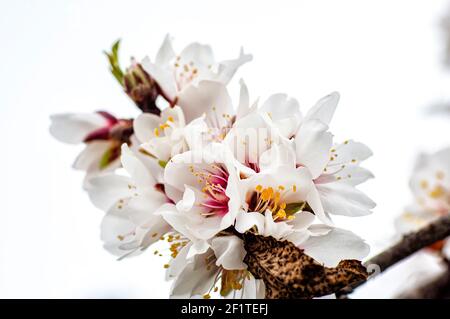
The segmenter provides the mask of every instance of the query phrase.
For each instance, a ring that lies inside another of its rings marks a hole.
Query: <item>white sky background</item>
[[[71,164],[81,148],[60,144],[48,134],[49,114],[60,112],[89,112],[104,108],[121,117],[135,116],[138,112],[107,70],[107,62],[102,52],[118,38],[122,38],[122,65],[131,54],[139,59],[149,54],[152,59],[167,32],[175,36],[175,46],[181,50],[188,42],[197,41],[211,44],[218,60],[236,57],[241,45],[254,56],[254,61],[243,67],[230,87],[230,93],[237,100],[239,78],[243,77],[249,86],[251,96],[264,98],[273,93],[284,92],[297,98],[305,110],[321,97],[335,90],[341,92],[341,101],[331,127],[338,141],[352,138],[369,144],[375,155],[365,164],[377,177],[362,187],[378,204],[372,216],[344,221],[338,219],[338,225],[348,226],[371,244],[375,253],[390,243],[393,237],[393,219],[411,199],[407,183],[415,156],[420,151],[434,151],[450,143],[448,119],[426,116],[423,110],[432,103],[450,96],[450,72],[442,66],[444,40],[438,23],[450,5],[445,1],[335,1],[331,0],[297,1],[2,1],[0,5],[0,126],[2,149],[0,159],[2,171],[0,189],[0,297],[167,297],[170,284],[163,281],[165,259],[148,254],[120,262],[103,250],[99,235],[99,225],[103,214],[92,206],[81,188],[83,173],[71,170]],[[387,296],[387,292],[374,289],[372,297]]]

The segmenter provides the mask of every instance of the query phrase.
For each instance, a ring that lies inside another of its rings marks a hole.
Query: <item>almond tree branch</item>
[[[396,244],[365,262],[364,265],[367,267],[375,266],[379,267],[379,271],[382,272],[398,262],[418,251],[438,241],[450,236],[450,215],[446,215],[441,217],[428,225],[415,232],[410,233],[406,235]],[[365,280],[352,286],[348,286],[340,291],[337,295],[340,298],[345,298],[346,295],[350,293],[357,287],[365,283]]]

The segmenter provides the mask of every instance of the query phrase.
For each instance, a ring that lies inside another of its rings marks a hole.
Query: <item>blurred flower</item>
[[[410,187],[414,197],[414,203],[408,206],[405,211],[395,222],[396,227],[401,233],[405,233],[416,230],[428,224],[438,218],[450,212],[450,148],[446,148],[433,154],[421,154],[416,161],[410,181]],[[438,243],[433,247],[440,251],[444,243]]]

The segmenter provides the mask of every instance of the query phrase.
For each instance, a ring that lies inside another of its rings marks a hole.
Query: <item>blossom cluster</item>
[[[329,126],[339,100],[339,94],[334,92],[322,98],[306,112],[302,112],[297,100],[284,94],[272,94],[263,103],[251,102],[247,86],[241,79],[238,104],[234,105],[226,87],[238,69],[253,58],[242,50],[236,59],[217,62],[209,46],[193,42],[178,53],[173,48],[171,38],[167,36],[154,59],[144,58],[140,63],[133,59],[129,68],[121,70],[118,58],[119,41],[108,54],[111,71],[126,93],[143,112],[135,119],[118,118],[105,111],[88,114],[60,114],[52,116],[50,131],[58,140],[69,143],[84,143],[86,147],[76,160],[73,167],[86,171],[84,186],[93,204],[106,213],[101,225],[101,236],[105,249],[122,259],[148,251],[150,246],[167,245],[166,278],[174,280],[170,294],[173,298],[222,296],[240,298],[261,298],[265,296],[265,284],[248,270],[245,261],[244,234],[250,233],[292,243],[324,266],[334,267],[343,259],[363,260],[370,248],[361,238],[348,230],[336,227],[332,219],[333,214],[352,217],[368,215],[376,204],[356,187],[374,175],[359,164],[373,154],[367,146],[353,140],[334,142]],[[154,255],[165,255],[161,251],[153,250]]]

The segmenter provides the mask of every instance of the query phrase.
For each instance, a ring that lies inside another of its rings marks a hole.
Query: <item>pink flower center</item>
[[[198,181],[201,186],[201,191],[204,195],[204,200],[198,205],[203,209],[202,215],[207,216],[212,216],[217,215],[222,216],[229,212],[228,206],[229,198],[226,194],[226,190],[228,182],[229,172],[220,164],[213,164],[208,167],[196,171],[192,165],[190,168],[191,172],[198,178]]]

